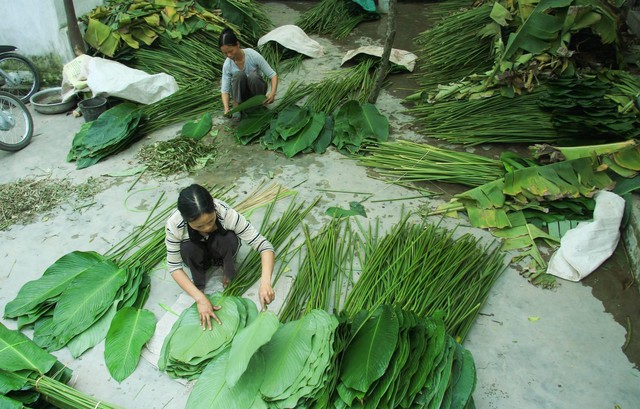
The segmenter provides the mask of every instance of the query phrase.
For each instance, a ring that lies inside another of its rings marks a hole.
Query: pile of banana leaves
[[[200,375],[187,403],[188,409],[233,407],[240,408],[315,408],[352,407],[444,407],[458,408],[473,407],[472,393],[475,387],[475,367],[472,355],[445,333],[443,320],[437,315],[432,318],[421,318],[415,314],[382,304],[373,311],[362,310],[351,320],[335,317],[322,310],[311,310],[299,319],[280,324],[273,313],[261,312],[255,321],[239,332],[229,348],[218,353]]]
[[[53,406],[64,409],[89,409],[94,408],[119,409],[113,405],[80,392],[67,385],[71,379],[72,371],[58,361],[56,357],[43,350],[19,331],[10,330],[0,322],[0,406],[4,409],[20,409],[28,407],[32,408]]]
[[[532,3],[502,2],[477,6],[449,16],[418,38],[422,48],[417,54],[423,59],[424,79],[418,78],[424,88],[409,98],[417,103],[411,110],[419,118],[421,130],[427,135],[452,142],[470,145],[491,142],[561,143],[575,145],[596,140],[602,142],[637,137],[639,110],[637,100],[640,83],[636,77],[625,72],[601,68],[608,67],[621,69],[623,46],[618,33],[621,29],[621,1],[613,4],[599,0],[590,0],[586,2],[540,0]],[[458,71],[444,68],[452,66],[464,67]],[[461,58],[466,64],[455,64]],[[476,47],[479,40],[483,47]]]
[[[254,320],[258,313],[256,306],[252,301],[245,298],[213,294],[207,296],[213,305],[222,306],[217,314],[222,324],[218,326],[214,321],[214,330],[203,330],[197,308],[195,304],[183,311],[164,341],[158,362],[158,366],[161,371],[166,371],[168,375],[174,378],[182,378],[191,379],[196,377],[200,374],[210,361],[229,346],[237,333]]]
[[[136,104],[126,102],[118,105],[104,112],[94,121],[84,123],[79,131],[74,137],[71,148],[67,156],[67,161],[75,161],[78,169],[89,167],[108,156],[124,149],[140,138],[140,134],[136,131],[142,119],[142,112]]]

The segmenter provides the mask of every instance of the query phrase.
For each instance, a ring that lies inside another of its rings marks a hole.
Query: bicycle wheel
[[[17,151],[27,146],[30,142],[33,132],[33,121],[30,112],[23,102],[12,94],[0,91],[0,149],[8,151]]]
[[[19,54],[8,52],[0,55],[0,91],[8,92],[20,98],[23,103],[28,103],[31,96],[39,90],[40,84],[40,76],[34,64],[27,58]]]

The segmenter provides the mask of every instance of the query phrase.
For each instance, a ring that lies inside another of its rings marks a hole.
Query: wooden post
[[[64,0],[64,5],[67,21],[68,31],[68,35],[71,46],[75,55],[78,56],[85,53],[85,45],[79,28],[74,6],[73,0]]]
[[[375,85],[368,99],[370,103],[375,104],[381,90],[384,81],[389,71],[390,65],[389,59],[395,38],[396,30],[395,26],[397,10],[396,9],[397,0],[389,0],[389,8],[387,16],[387,26],[386,39],[383,52],[377,74]]]

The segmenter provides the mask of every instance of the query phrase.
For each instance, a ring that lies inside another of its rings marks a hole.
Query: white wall
[[[50,53],[59,54],[64,64],[75,57],[71,48],[67,35],[67,23],[63,0],[0,0],[0,7],[3,23],[0,32],[0,44],[17,46],[20,52],[28,56],[46,55]],[[103,0],[73,0],[77,17],[89,12],[98,5],[103,4]]]

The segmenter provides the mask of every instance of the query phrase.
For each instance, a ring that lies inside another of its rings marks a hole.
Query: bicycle
[[[10,93],[0,91],[0,149],[8,151],[17,151],[27,146],[30,142],[33,135],[33,119],[28,109],[21,99]]]
[[[31,96],[39,90],[41,79],[39,74],[34,64],[27,58],[16,52],[17,47],[6,45],[0,45],[0,91],[8,92],[20,98],[23,103],[28,103]]]

